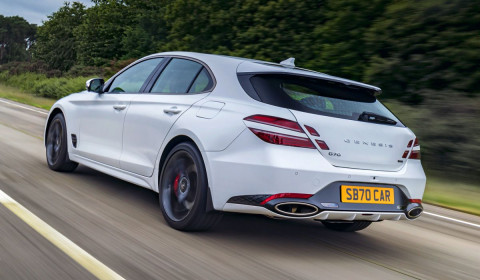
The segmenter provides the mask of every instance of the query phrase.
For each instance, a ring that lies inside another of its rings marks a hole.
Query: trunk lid
[[[307,134],[314,143],[316,139],[323,140],[328,146],[330,150],[323,150],[317,147],[320,153],[334,166],[339,167],[361,169],[384,171],[398,171],[403,167],[407,160],[401,157],[407,148],[408,142],[416,137],[408,128],[403,127],[338,118],[291,110],[299,123],[303,127],[306,125],[314,128],[320,136],[316,137],[307,132]]]

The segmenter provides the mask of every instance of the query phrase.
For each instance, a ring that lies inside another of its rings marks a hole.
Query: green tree
[[[471,96],[480,93],[480,51],[480,6],[477,1],[461,0],[429,0],[427,1],[397,1],[391,4],[382,16],[378,18],[366,35],[369,64],[365,72],[365,80],[378,85],[384,89],[385,96],[397,98],[416,104],[427,98],[436,98],[441,90],[450,93],[444,95],[452,97],[458,94]]]
[[[31,47],[35,42],[36,25],[30,24],[23,18],[18,16],[6,17],[0,15],[0,64],[2,64],[14,61],[25,61],[31,59]]]
[[[259,0],[238,1],[234,9],[236,16],[234,24],[234,37],[231,39],[233,43],[233,51],[235,55],[268,60],[268,61],[279,62],[290,57],[296,57],[298,66],[307,66],[309,61],[316,59],[313,53],[315,47],[313,33],[315,28],[323,23],[324,19],[324,7],[321,2],[314,0],[299,1],[291,0],[265,1]]]
[[[130,25],[126,26],[124,32],[121,43],[122,45],[123,59],[138,58],[158,51],[165,44],[167,33],[164,12],[164,1],[150,0],[129,0],[124,3],[128,6],[129,10],[134,11],[132,14],[132,21]]]
[[[43,25],[38,28],[37,41],[35,52],[36,58],[45,61],[49,68],[64,71],[68,70],[77,62],[77,41],[73,33],[73,30],[82,23],[86,12],[85,6],[78,2],[69,3],[67,1],[58,11],[49,16],[47,21],[45,21]]]
[[[98,66],[103,65],[110,60],[122,58],[126,53],[122,46],[122,38],[127,27],[132,25],[133,21],[133,15],[136,11],[129,9],[124,0],[92,0],[96,5],[87,9],[86,14],[81,24],[74,29],[74,35],[77,40],[76,48],[78,63],[85,65],[93,65]]]
[[[241,56],[278,62],[292,56],[296,57],[301,65],[313,58],[311,54],[312,40],[312,30],[323,21],[321,2],[311,0],[304,1],[284,0],[275,1],[259,0],[231,1],[212,0],[179,0],[170,2],[166,7],[165,18],[168,31],[168,40],[162,50],[185,50],[216,53]]]
[[[368,59],[367,44],[365,36],[366,33],[372,25],[382,14],[391,1],[387,0],[357,1],[359,0],[345,0],[341,1],[325,1],[325,9],[323,22],[317,24],[311,34],[315,41],[308,48],[312,54],[309,61],[306,64],[307,67],[331,74],[340,76],[356,80],[362,80],[364,71],[367,66]]]
[[[167,29],[168,29],[168,39],[165,45],[160,46],[161,50],[183,50],[203,52],[213,52],[218,48],[230,50],[230,39],[233,37],[231,33],[236,15],[228,10],[238,1],[204,0],[178,0],[176,1],[170,1],[165,7],[165,11],[164,15]]]

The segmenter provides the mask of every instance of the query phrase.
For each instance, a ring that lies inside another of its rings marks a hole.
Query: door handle
[[[177,114],[181,112],[182,112],[182,110],[177,108],[178,107],[172,107],[168,109],[164,109],[164,111],[163,109],[164,113],[171,114]]]
[[[128,105],[114,105],[113,108],[118,111],[124,110],[127,106]]]

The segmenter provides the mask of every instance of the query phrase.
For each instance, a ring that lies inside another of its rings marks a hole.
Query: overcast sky
[[[41,25],[43,21],[47,20],[47,16],[58,10],[62,6],[65,0],[0,0],[0,14],[6,16],[13,16],[17,15],[25,18],[28,22],[38,24],[36,25]],[[92,5],[91,0],[76,0],[76,2],[80,2],[86,5],[87,7]],[[68,2],[74,2],[73,0]]]

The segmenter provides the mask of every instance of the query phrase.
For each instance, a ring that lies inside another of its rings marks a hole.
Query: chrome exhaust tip
[[[417,204],[415,205],[413,205],[407,206],[406,213],[407,218],[411,219],[415,219],[419,217],[423,212],[423,207]]]
[[[282,214],[289,216],[305,217],[314,215],[318,213],[319,212],[319,208],[311,204],[299,202],[283,202],[285,203],[280,203],[276,205],[274,207],[276,211]]]

